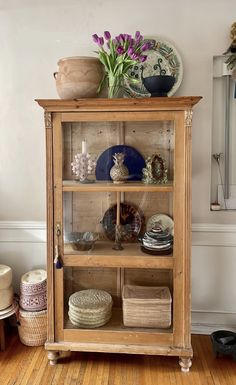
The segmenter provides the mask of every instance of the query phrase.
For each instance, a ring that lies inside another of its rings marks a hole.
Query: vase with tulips
[[[108,83],[108,98],[118,97],[117,96],[122,88],[125,88],[124,83],[125,80],[132,82],[135,80],[129,76],[129,71],[134,64],[145,62],[147,58],[145,52],[151,48],[151,42],[145,41],[139,31],[136,31],[134,38],[128,34],[120,34],[113,39],[109,31],[105,31],[103,36],[99,37],[96,33],[92,36],[94,41],[98,46],[99,50],[97,52],[99,59],[104,66],[105,74],[103,78],[98,91],[100,91],[106,82]]]

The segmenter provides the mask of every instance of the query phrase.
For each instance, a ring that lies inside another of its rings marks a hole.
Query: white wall
[[[173,43],[181,54],[184,65],[184,75],[182,84],[177,95],[200,95],[204,98],[194,109],[193,136],[193,223],[236,224],[236,212],[210,212],[209,207],[210,200],[212,96],[212,60],[214,55],[223,53],[230,43],[229,33],[230,25],[235,21],[236,9],[236,0],[200,0],[196,1],[182,0],[151,0],[144,2],[140,0],[66,0],[0,0],[0,34],[1,38],[0,83],[0,152],[1,156],[0,169],[0,219],[2,223],[3,237],[0,243],[0,262],[12,264],[15,268],[18,282],[20,274],[31,268],[43,265],[45,261],[45,242],[29,242],[17,241],[10,238],[4,239],[6,222],[18,223],[20,230],[22,224],[34,221],[38,223],[45,222],[45,146],[43,112],[34,101],[35,98],[58,98],[52,73],[57,70],[57,61],[63,57],[77,55],[91,55],[96,48],[90,36],[94,33],[102,34],[104,30],[110,30],[113,35],[126,32],[132,34],[138,29],[145,35],[162,37]],[[225,300],[230,292],[236,293],[231,271],[235,270],[235,245],[231,247],[229,256],[219,247],[211,249],[208,245],[193,246],[193,299],[195,308],[196,326],[203,313],[209,308],[211,321],[212,314],[221,314],[233,312],[235,308],[233,304],[229,307]],[[214,280],[223,265],[224,279],[226,283],[230,274],[229,286],[221,294],[220,302],[216,302],[213,287],[207,286],[207,276]],[[202,276],[205,284],[201,286]],[[205,297],[203,289],[207,291]]]

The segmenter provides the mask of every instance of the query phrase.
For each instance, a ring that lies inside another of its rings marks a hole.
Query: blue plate
[[[134,148],[130,146],[124,145],[117,145],[109,148],[104,151],[99,157],[97,161],[95,173],[97,180],[111,180],[110,173],[110,169],[114,166],[113,157],[114,153],[125,153],[125,158],[124,163],[129,171],[129,175],[128,180],[142,180],[142,170],[145,166],[145,161],[142,155]]]

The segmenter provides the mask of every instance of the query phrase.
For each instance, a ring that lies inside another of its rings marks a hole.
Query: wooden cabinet
[[[123,99],[45,100],[36,100],[45,110],[47,169],[47,261],[48,283],[48,334],[46,347],[51,365],[56,363],[61,351],[87,351],[178,356],[182,371],[188,371],[191,365],[192,351],[191,345],[190,294],[191,217],[191,141],[192,107],[202,98],[196,97],[169,98]],[[168,170],[168,182],[164,184],[144,184],[140,179],[117,185],[107,180],[97,180],[93,183],[84,184],[75,181],[71,171],[71,164],[76,153],[81,152],[81,143],[84,139],[87,143],[87,151],[94,157],[98,158],[107,148],[117,145],[125,145],[136,149],[145,159],[152,154],[160,154],[165,159]],[[114,250],[112,240],[104,234],[102,219],[111,206],[116,204],[118,198],[122,201],[136,208],[141,213],[144,230],[149,218],[161,212],[170,215],[174,221],[174,232],[173,253],[166,255],[153,255],[142,252],[139,241],[128,242],[124,240],[122,250]],[[172,296],[171,327],[167,329],[124,327],[122,319],[122,289],[125,284],[151,286],[168,286]],[[103,326],[95,329],[84,329],[73,326],[68,317],[68,298],[74,292],[89,288],[104,289],[112,295],[114,305],[111,320]],[[76,231],[97,231],[101,236],[91,251],[76,251],[66,243],[66,235]],[[57,252],[64,267],[56,269],[54,260]]]

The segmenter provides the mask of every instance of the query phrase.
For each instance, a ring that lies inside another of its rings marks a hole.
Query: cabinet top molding
[[[196,104],[203,98],[200,96],[188,96],[184,97],[169,97],[147,98],[130,98],[110,99],[106,98],[78,99],[73,100],[51,99],[36,99],[36,102],[48,112],[65,111],[79,111],[83,112],[88,111],[125,111],[155,111],[174,110],[181,111],[192,108]]]

